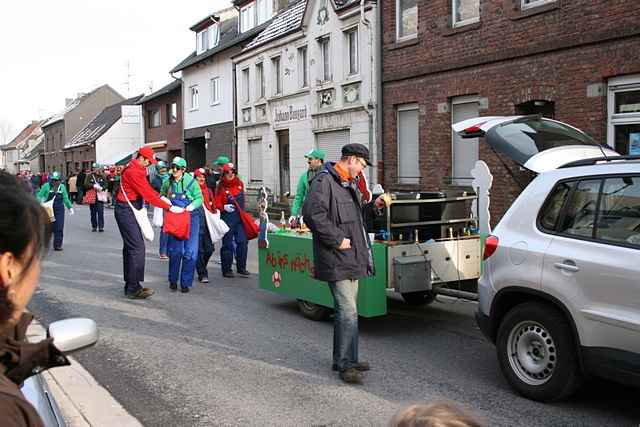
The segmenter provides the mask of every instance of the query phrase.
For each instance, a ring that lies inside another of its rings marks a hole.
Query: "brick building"
[[[158,90],[144,97],[138,102],[142,107],[142,111],[144,118],[144,143],[154,148],[158,158],[170,161],[176,156],[182,156],[183,142],[182,85],[180,80],[175,80]]]
[[[485,160],[494,174],[491,208],[493,220],[499,219],[519,192],[500,161],[486,145],[472,140],[460,140],[451,133],[451,124],[473,116],[539,114],[572,124],[624,154],[630,152],[629,141],[640,133],[640,2],[633,0],[398,0],[382,3],[383,53],[383,147],[384,173],[379,175],[386,188],[397,190],[432,190],[451,184],[459,186],[469,185],[469,171],[477,159]]]

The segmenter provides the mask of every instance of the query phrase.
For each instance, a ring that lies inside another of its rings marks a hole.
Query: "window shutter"
[[[399,183],[408,184],[418,184],[420,175],[419,168],[419,139],[418,109],[404,110],[398,111],[397,119],[398,133],[398,173]]]
[[[342,147],[350,142],[350,132],[347,128],[346,130],[323,132],[316,134],[317,148],[325,152],[325,161],[335,162],[340,160]]]
[[[249,144],[249,159],[250,169],[249,173],[251,182],[261,182],[263,179],[263,172],[262,149],[262,142],[260,138],[255,140],[250,140],[248,146]]]

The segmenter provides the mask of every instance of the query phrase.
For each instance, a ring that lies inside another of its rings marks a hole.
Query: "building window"
[[[195,85],[190,87],[190,108],[191,110],[195,110],[199,108],[199,90],[197,85]]]
[[[242,70],[242,99],[244,103],[248,103],[250,100],[250,89],[249,85],[250,79],[249,69],[247,68]]]
[[[219,43],[219,28],[218,24],[215,24],[208,28],[210,39],[209,48],[211,48],[216,47]]]
[[[271,59],[272,66],[273,84],[273,95],[280,95],[282,92],[282,81],[281,70],[280,57],[278,56]]]
[[[249,176],[251,182],[263,182],[263,176],[262,141],[263,140],[259,139],[248,140],[249,158]]]
[[[610,79],[608,83],[608,144],[612,147],[619,153],[625,155],[640,155],[640,75],[633,75],[624,77]]]
[[[242,8],[240,12],[240,16],[241,32],[245,32],[249,30],[255,26],[256,11],[255,10],[255,3],[252,3]]]
[[[452,0],[452,21],[454,27],[461,26],[477,22],[479,22],[479,0]]]
[[[420,173],[419,170],[419,110],[417,105],[412,104],[397,108],[397,132],[398,157],[397,171],[399,184],[419,184]]]
[[[307,45],[302,47],[298,48],[298,53],[299,83],[301,88],[308,87],[308,66],[307,49]]]
[[[255,65],[256,69],[256,93],[257,99],[263,99],[265,96],[265,89],[264,68],[263,63],[259,63]]]
[[[417,36],[418,16],[417,0],[396,0],[396,38],[400,40],[403,39],[413,38]]]
[[[349,76],[353,75],[358,74],[359,68],[358,40],[358,32],[357,28],[353,28],[355,29],[350,30],[345,33],[348,48],[348,52]]]
[[[208,29],[207,29],[197,33],[197,53],[198,55],[208,50],[209,46],[209,38]]]
[[[220,94],[219,77],[215,77],[210,80],[210,103],[211,105],[215,105],[220,103]]]
[[[256,24],[259,25],[269,20],[272,14],[272,0],[257,0],[257,20]]]
[[[539,6],[546,4],[555,2],[557,0],[522,0],[521,7],[523,10],[526,9]]]
[[[150,111],[149,112],[149,128],[155,128],[160,127],[161,120],[160,115],[160,111],[158,110],[152,110]]]
[[[331,71],[330,45],[330,36],[326,36],[319,39],[318,40],[321,56],[320,66],[322,67],[320,74],[322,82],[327,82],[332,80]]]
[[[167,104],[166,107],[167,124],[173,124],[177,122],[177,103],[175,102],[173,103]]]

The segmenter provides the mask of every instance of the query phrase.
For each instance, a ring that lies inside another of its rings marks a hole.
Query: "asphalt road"
[[[158,292],[147,302],[123,299],[121,240],[111,210],[106,210],[106,233],[90,233],[88,208],[79,205],[74,216],[66,218],[64,252],[51,252],[44,263],[40,288],[30,307],[45,324],[64,318],[78,316],[94,318],[100,329],[99,344],[75,356],[141,423],[150,426],[383,426],[404,403],[441,398],[456,400],[487,419],[492,426],[637,426],[640,422],[640,394],[637,390],[604,381],[592,381],[570,400],[555,404],[541,404],[518,397],[509,387],[499,371],[493,346],[484,340],[473,319],[474,303],[441,299],[426,308],[411,308],[396,298],[391,299],[389,316],[360,320],[360,357],[373,365],[362,386],[345,386],[331,370],[332,323],[308,321],[298,313],[295,301],[258,289],[257,277],[222,280],[218,264],[210,263],[210,285],[197,284],[190,294],[170,293],[166,277],[168,264],[157,258],[157,242],[147,245],[146,283]],[[249,269],[257,273],[255,244],[251,246]]]

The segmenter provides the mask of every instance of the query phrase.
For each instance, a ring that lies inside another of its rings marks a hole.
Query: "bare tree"
[[[14,133],[14,128],[12,123],[8,120],[0,116],[0,145],[3,145],[9,142]]]

